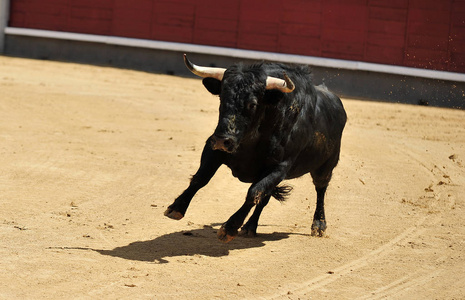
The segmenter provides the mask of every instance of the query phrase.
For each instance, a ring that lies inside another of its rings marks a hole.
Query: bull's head
[[[184,60],[187,67],[191,72],[203,78],[203,84],[212,94],[220,96],[220,102],[219,121],[211,140],[213,150],[221,150],[230,153],[234,152],[239,146],[244,137],[249,133],[251,128],[257,120],[256,115],[260,109],[267,90],[278,90],[284,93],[289,93],[293,91],[295,87],[293,83],[287,75],[283,73],[284,79],[266,76],[263,71],[252,71],[244,72],[240,71],[238,66],[233,66],[228,69],[209,67],[203,67],[195,65],[188,60],[186,54],[184,54]]]

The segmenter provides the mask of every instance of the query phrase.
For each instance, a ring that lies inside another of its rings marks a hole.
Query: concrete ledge
[[[3,53],[4,47],[5,30],[7,27],[9,18],[10,6],[10,1],[8,0],[0,0],[0,54]]]
[[[312,65],[316,84],[323,82],[332,90],[342,96],[396,102],[458,108],[465,109],[465,74],[435,71],[330,59],[216,47],[112,37],[12,28],[7,28],[5,39],[5,55],[76,62],[111,66],[184,76],[192,76],[183,64],[182,53],[189,53],[192,61],[201,65],[226,67],[238,61],[249,62],[260,60],[268,60]]]
[[[53,31],[33,29],[6,27],[5,33],[11,35],[15,35],[46,38],[85,42],[101,43],[111,45],[134,47],[161,50],[175,51],[233,57],[245,59],[262,60],[310,65],[321,67],[335,68],[359,71],[367,71],[410,76],[444,80],[465,82],[465,74],[458,73],[405,67],[336,59],[277,53],[239,49],[201,45],[160,41],[108,36]]]

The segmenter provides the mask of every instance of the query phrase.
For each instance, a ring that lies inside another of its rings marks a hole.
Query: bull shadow
[[[87,249],[95,251],[103,255],[117,257],[129,260],[162,263],[168,263],[167,258],[181,256],[187,256],[200,255],[214,257],[228,256],[231,250],[255,248],[265,246],[266,242],[283,240],[289,238],[290,233],[284,233],[278,232],[263,234],[259,233],[257,237],[253,238],[238,237],[232,241],[226,244],[220,242],[216,236],[216,230],[209,226],[199,229],[175,232],[161,236],[151,240],[133,242],[125,246],[117,247],[111,250]]]

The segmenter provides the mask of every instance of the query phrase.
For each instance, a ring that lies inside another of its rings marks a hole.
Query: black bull
[[[242,235],[255,236],[260,214],[269,201],[271,196],[282,201],[290,191],[289,186],[278,186],[283,180],[296,178],[310,172],[317,192],[317,203],[311,231],[313,235],[322,236],[326,228],[324,205],[325,193],[333,171],[339,160],[342,133],[347,117],[340,99],[324,87],[313,85],[311,73],[307,66],[291,66],[273,63],[260,63],[246,66],[241,64],[233,65],[227,69],[202,67],[192,64],[184,54],[185,65],[195,74],[204,77],[203,84],[211,93],[220,96],[219,121],[213,135],[209,137],[203,150],[199,169],[192,178],[189,187],[166,209],[165,216],[179,220],[184,216],[191,200],[197,191],[206,185],[221,165],[225,164],[232,170],[232,174],[243,182],[252,183],[248,191],[245,204],[224,223],[218,232],[218,238],[224,242],[228,242],[236,236],[240,227]],[[256,205],[255,210],[247,222],[242,226],[251,209]]]

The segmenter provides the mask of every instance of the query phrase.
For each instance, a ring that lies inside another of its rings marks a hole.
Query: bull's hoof
[[[314,220],[311,229],[311,236],[315,236],[322,237],[325,235],[326,225],[326,221],[324,220]]]
[[[246,223],[241,229],[241,230],[238,235],[242,237],[253,238],[257,236],[256,229],[251,226],[248,226]]]
[[[164,215],[170,218],[175,220],[179,220],[183,218],[184,216],[183,214],[179,212],[169,208],[164,212]]]
[[[236,237],[237,233],[235,234],[231,234],[227,233],[226,228],[225,230],[225,225],[222,225],[220,229],[218,230],[217,235],[219,240],[224,243],[227,243],[234,239]]]

